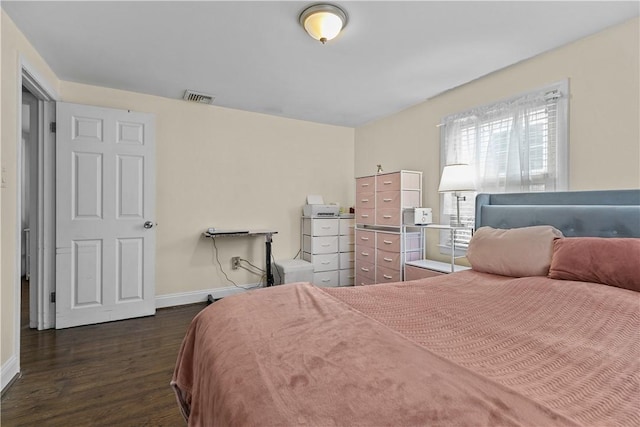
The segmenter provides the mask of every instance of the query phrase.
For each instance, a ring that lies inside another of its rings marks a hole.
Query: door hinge
[[[55,133],[56,131],[56,122],[50,122],[50,132]]]
[[[50,301],[51,303],[55,303],[56,301],[56,292],[51,292],[50,295]]]

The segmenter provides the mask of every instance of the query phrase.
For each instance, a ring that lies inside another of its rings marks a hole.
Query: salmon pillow
[[[640,238],[610,238],[588,237],[578,237],[574,238],[567,238],[555,241],[553,247],[553,255],[548,278],[557,279],[599,283],[640,292]]]
[[[482,227],[477,230],[470,241],[467,253],[467,258],[471,265],[473,270],[481,272],[513,277],[547,276],[551,261],[554,240],[563,236],[561,231],[551,226],[545,225],[508,229],[497,229],[490,227]]]

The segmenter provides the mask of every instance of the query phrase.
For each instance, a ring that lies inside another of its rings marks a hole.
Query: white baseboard
[[[2,392],[4,392],[6,386],[12,383],[14,379],[19,373],[19,365],[18,360],[15,355],[12,355],[2,366],[0,374]]]
[[[215,288],[207,290],[193,291],[156,296],[156,308],[162,308],[190,304],[207,301],[208,295],[210,295],[215,299],[217,299],[236,294],[260,287],[260,284],[249,284],[242,287],[242,288],[233,286],[221,288]]]

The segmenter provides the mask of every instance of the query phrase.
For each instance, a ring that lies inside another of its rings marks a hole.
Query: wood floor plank
[[[1,426],[185,426],[173,393],[169,385],[180,345],[190,321],[206,305],[202,303],[158,310],[155,316],[59,330],[36,331],[24,326],[21,331],[21,358],[22,376],[3,394],[1,402]]]

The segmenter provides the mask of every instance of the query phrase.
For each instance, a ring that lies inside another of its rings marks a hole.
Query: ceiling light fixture
[[[340,8],[330,4],[317,4],[307,8],[300,14],[299,21],[309,35],[324,44],[328,41],[336,37],[347,24],[347,14]]]

